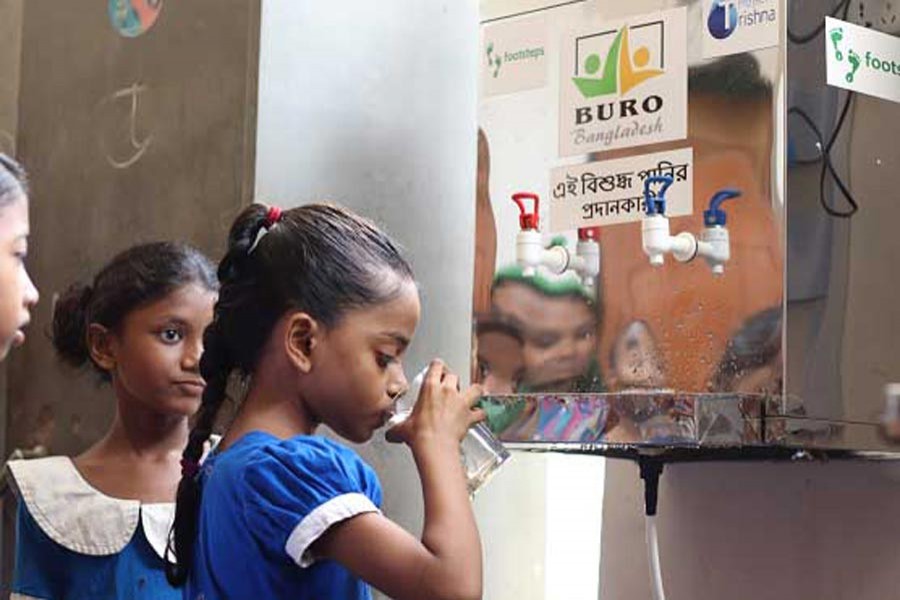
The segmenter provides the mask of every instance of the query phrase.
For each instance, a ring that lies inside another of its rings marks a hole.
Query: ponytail
[[[215,322],[204,331],[204,351],[200,363],[200,369],[206,383],[196,421],[190,432],[187,445],[183,453],[182,464],[182,476],[177,489],[175,518],[166,553],[166,577],[172,586],[182,586],[186,581],[193,562],[193,552],[198,523],[198,514],[202,493],[197,468],[202,457],[205,445],[213,431],[218,413],[226,397],[226,388],[233,365],[218,335]]]
[[[222,332],[230,326],[230,307],[235,296],[240,296],[247,275],[251,253],[266,223],[266,208],[255,203],[241,215],[232,227],[228,238],[229,248],[218,268],[220,295],[215,308],[213,321],[204,332],[204,352],[200,361],[200,371],[206,383],[198,412],[182,457],[182,477],[177,489],[175,518],[166,553],[166,578],[172,586],[182,586],[187,580],[192,566],[202,492],[197,468],[203,456],[205,444],[212,434],[220,410],[227,396],[227,387],[230,375],[236,369],[249,373],[248,365],[242,363],[229,346],[227,334]]]

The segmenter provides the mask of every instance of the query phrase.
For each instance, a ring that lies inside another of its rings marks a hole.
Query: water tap
[[[600,227],[578,228],[578,241],[576,245],[576,255],[571,261],[571,268],[576,271],[581,278],[584,286],[593,287],[600,272],[601,260],[601,254],[599,241]]]
[[[709,209],[704,211],[704,227],[699,240],[691,232],[681,232],[674,236],[670,234],[669,220],[666,214],[666,192],[673,182],[672,176],[651,176],[644,181],[644,193],[646,214],[642,223],[642,243],[644,251],[648,256],[652,266],[663,266],[665,254],[671,253],[677,261],[687,263],[699,256],[705,258],[715,276],[724,273],[724,264],[730,259],[730,244],[728,231],[726,227],[727,217],[721,205],[724,201],[740,196],[740,192],[733,189],[723,189],[716,193],[710,201]]]
[[[741,195],[740,191],[733,189],[722,189],[714,194],[709,205],[709,209],[703,212],[704,226],[698,245],[698,254],[704,258],[715,275],[720,275],[724,273],[724,265],[730,258],[730,244],[729,233],[726,227],[727,215],[721,208],[722,203],[727,200],[736,198]]]
[[[554,274],[562,274],[569,269],[575,271],[585,285],[593,286],[600,271],[600,248],[597,239],[599,233],[597,228],[583,228],[578,230],[578,241],[574,256],[565,246],[557,245],[545,248],[539,226],[539,195],[527,192],[520,192],[512,195],[512,199],[520,209],[520,229],[516,239],[516,263],[523,268],[523,275],[530,277],[536,274],[538,267],[543,267]],[[525,204],[527,200],[533,201],[532,210],[528,210]]]

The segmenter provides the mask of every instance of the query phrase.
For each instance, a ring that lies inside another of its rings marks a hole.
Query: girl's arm
[[[333,526],[314,544],[313,551],[317,556],[337,560],[358,576],[397,600],[414,599],[479,600],[482,593],[482,562],[480,542],[459,453],[460,440],[468,428],[484,416],[470,407],[481,393],[476,387],[462,395],[457,389],[459,379],[434,362],[425,380],[420,398],[409,418],[390,432],[393,439],[406,441],[411,447],[421,479],[425,511],[424,529],[421,541],[381,514],[375,513],[363,514]]]

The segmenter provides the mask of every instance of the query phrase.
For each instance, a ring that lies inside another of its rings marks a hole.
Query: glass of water
[[[470,497],[474,495],[510,457],[510,453],[491,431],[485,422],[479,422],[471,427],[461,441],[460,454],[466,477],[467,487]],[[406,392],[396,399],[393,416],[388,423],[388,427],[392,427],[404,421],[410,415],[417,400],[428,369],[426,366],[412,379]]]

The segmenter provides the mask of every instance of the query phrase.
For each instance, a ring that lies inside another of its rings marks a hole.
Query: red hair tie
[[[265,218],[264,225],[265,228],[271,228],[272,226],[280,221],[282,215],[282,211],[279,207],[275,206],[271,206],[268,210]]]
[[[182,476],[190,478],[195,477],[199,473],[200,467],[198,461],[182,458],[180,462],[182,469]]]

